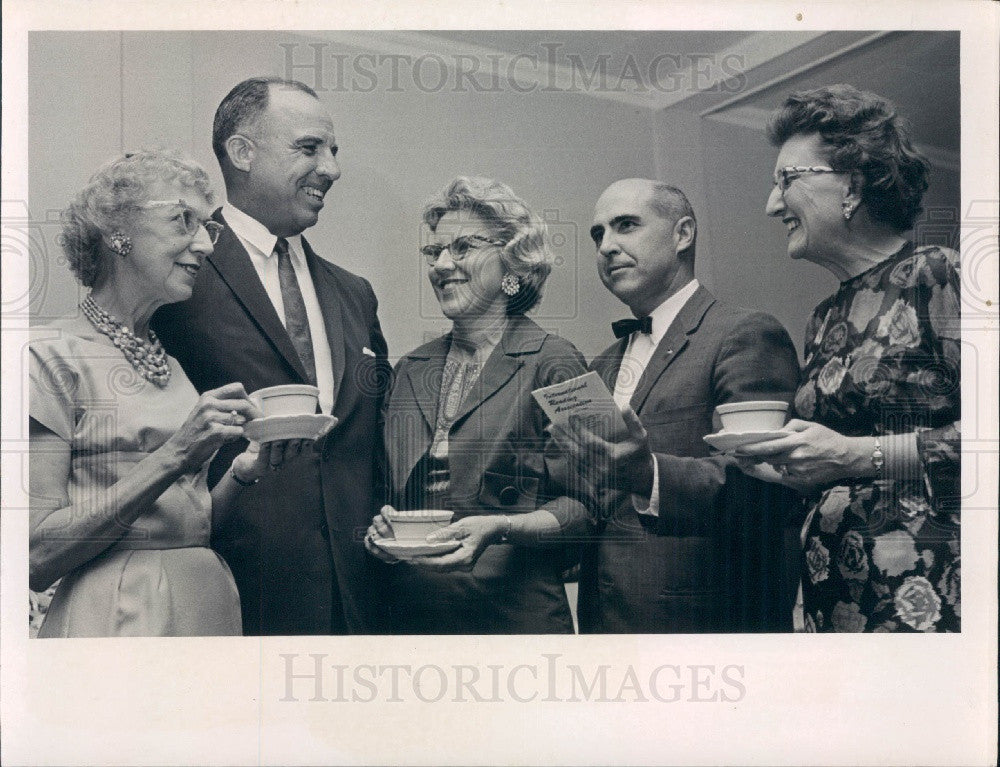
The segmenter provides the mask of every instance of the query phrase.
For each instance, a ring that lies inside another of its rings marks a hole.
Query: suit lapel
[[[297,353],[245,249],[231,229],[227,227],[222,233],[215,249],[207,259],[234,293],[245,310],[279,354],[297,374],[302,382],[306,380],[305,370]],[[219,209],[214,213],[213,218],[220,223],[226,224]]]
[[[418,419],[411,417],[412,411],[407,403],[400,410],[390,407],[391,426],[395,434],[393,444],[387,447],[391,454],[398,455],[400,460],[391,460],[393,486],[400,491],[404,488],[414,467],[430,446],[435,428],[443,369],[449,344],[448,335],[424,345],[408,355],[406,364],[395,386],[408,388],[424,422],[420,424]],[[405,397],[392,394],[392,402],[406,402]]]
[[[442,374],[450,342],[450,335],[445,335],[423,346],[408,355],[409,363],[405,369],[404,376],[421,413],[432,433],[435,427],[438,407],[441,391]]]
[[[688,338],[699,326],[707,310],[716,300],[705,288],[699,286],[695,293],[684,305],[667,330],[650,359],[630,401],[630,405],[635,412],[639,412],[658,380],[666,370],[682,353],[688,345]]]
[[[485,363],[478,380],[461,406],[453,424],[453,428],[491,397],[507,383],[523,365],[522,355],[538,353],[546,333],[533,322],[522,316],[510,317],[508,324],[499,343]]]
[[[303,237],[301,240],[320,308],[323,316],[328,345],[330,349],[334,383],[335,405],[342,392],[342,384],[346,367],[346,343],[343,312],[343,301],[340,296],[335,276],[326,266]]]
[[[591,364],[591,369],[598,373],[610,392],[614,392],[618,375],[625,351],[627,347],[628,337],[619,340],[611,347],[594,359]]]

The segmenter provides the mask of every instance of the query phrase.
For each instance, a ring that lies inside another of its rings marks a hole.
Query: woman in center
[[[452,331],[406,354],[397,365],[387,406],[385,430],[391,505],[398,509],[441,509],[455,512],[450,525],[430,536],[432,541],[450,542],[445,553],[408,558],[393,569],[392,630],[398,633],[438,634],[513,633],[573,633],[573,624],[561,574],[573,564],[590,519],[582,482],[569,474],[567,462],[545,430],[549,422],[530,392],[587,372],[582,356],[568,341],[548,333],[524,315],[538,303],[553,261],[545,225],[506,185],[489,179],[458,177],[426,206],[423,219],[429,230],[421,254],[441,310],[452,322]],[[365,542],[370,553],[386,561],[398,561],[377,544],[394,533],[381,513],[375,517]]]

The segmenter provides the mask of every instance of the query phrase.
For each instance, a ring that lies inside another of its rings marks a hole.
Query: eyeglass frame
[[[421,247],[419,251],[428,266],[435,266],[444,250],[448,250],[453,262],[459,262],[465,259],[471,251],[480,249],[467,244],[471,241],[477,241],[486,245],[501,247],[508,244],[504,241],[488,238],[480,235],[473,234],[455,237],[450,244],[445,245],[431,244]],[[465,251],[457,254],[452,248],[456,242],[462,242]],[[436,249],[435,253],[430,249]]]
[[[772,177],[773,181],[773,185],[777,187],[782,195],[789,187],[792,182],[804,173],[847,173],[848,171],[837,170],[828,166],[785,166],[775,170]]]
[[[202,220],[198,218],[193,209],[182,199],[177,200],[151,200],[135,206],[139,209],[145,209],[164,206],[180,206],[185,214],[190,213],[192,219],[197,225],[192,228],[184,225],[185,234],[193,239],[197,235],[199,228],[204,227],[212,244],[216,244],[226,227],[222,224],[211,219]]]

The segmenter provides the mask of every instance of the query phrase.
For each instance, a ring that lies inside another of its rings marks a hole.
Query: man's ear
[[[694,219],[689,216],[681,216],[675,224],[673,231],[675,248],[675,252],[681,253],[687,250],[694,244],[696,235],[696,224]]]
[[[230,162],[233,167],[244,172],[249,172],[254,158],[255,151],[255,147],[252,141],[248,138],[240,134],[234,134],[227,139],[225,143],[225,148]]]

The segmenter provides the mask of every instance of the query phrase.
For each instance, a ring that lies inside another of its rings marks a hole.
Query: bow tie
[[[615,336],[619,339],[629,335],[634,332],[638,331],[646,334],[650,334],[652,330],[652,320],[651,316],[646,316],[638,319],[625,319],[616,321],[612,323],[612,329]]]

